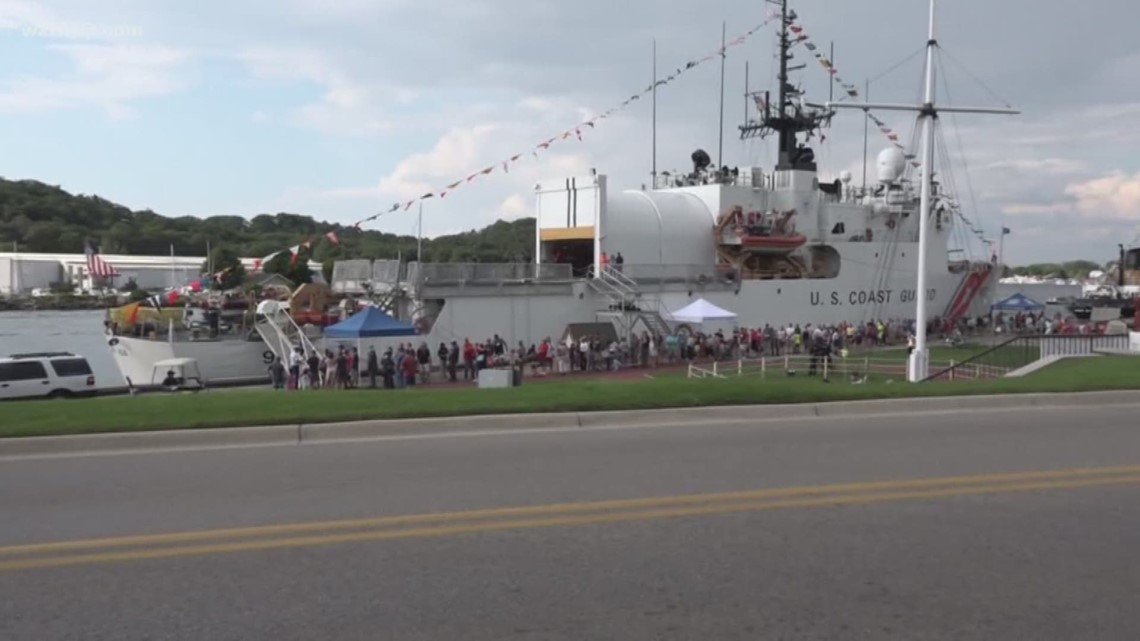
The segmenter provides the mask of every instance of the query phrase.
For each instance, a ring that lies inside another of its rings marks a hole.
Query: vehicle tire
[[[47,397],[50,399],[65,399],[70,398],[74,395],[68,390],[58,389],[49,393]]]

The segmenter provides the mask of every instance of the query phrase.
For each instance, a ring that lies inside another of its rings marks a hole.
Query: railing
[[[279,309],[263,316],[255,324],[255,330],[269,349],[286,364],[296,347],[301,347],[303,354],[307,358],[320,352],[285,308]]]
[[[371,261],[360,259],[352,260],[339,260],[334,263],[331,286],[334,291],[344,293],[361,293],[365,291],[365,284],[370,280],[373,268]]]
[[[816,376],[830,380],[837,379],[853,383],[859,383],[871,380],[906,379],[906,360],[854,355],[845,357],[835,354],[828,357],[805,354],[787,354],[780,356],[768,356],[701,363],[690,363],[687,367],[687,377],[692,378],[707,378],[754,377],[764,380],[770,377],[781,378],[800,376]]]
[[[377,260],[372,263],[371,270],[371,277],[373,285],[382,284],[394,285],[400,282],[402,274],[402,261],[391,259],[386,260]]]
[[[640,285],[669,284],[705,284],[719,282],[727,282],[725,275],[720,269],[711,265],[679,265],[625,264],[620,267],[623,274]]]
[[[1081,356],[1092,355],[1098,350],[1129,350],[1129,338],[1128,334],[1112,335],[1099,335],[1033,334],[1012,337],[999,344],[962,361],[937,370],[922,382],[1001,377],[1045,358],[1059,356]]]
[[[452,264],[440,263],[409,263],[408,268],[408,280],[416,285],[469,284],[536,281],[537,282],[565,282],[573,279],[572,265],[560,263],[535,264],[531,263],[461,263]]]

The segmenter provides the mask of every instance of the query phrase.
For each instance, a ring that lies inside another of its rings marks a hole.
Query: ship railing
[[[401,260],[391,259],[377,260],[372,263],[371,276],[373,285],[381,284],[394,285],[400,282],[402,276],[403,266]]]
[[[300,347],[306,358],[313,355],[319,355],[320,351],[299,326],[286,309],[278,309],[266,315],[254,325],[258,334],[274,354],[286,362],[296,347]]]
[[[331,286],[333,291],[341,293],[363,293],[371,277],[372,271],[372,261],[361,259],[339,260],[334,263]]]
[[[572,265],[563,263],[454,263],[409,263],[408,280],[416,286],[460,284],[488,284],[542,282],[570,282],[573,278]]]
[[[707,284],[726,280],[727,270],[714,265],[676,264],[625,264],[620,267],[622,273],[640,287],[647,285],[666,284]]]

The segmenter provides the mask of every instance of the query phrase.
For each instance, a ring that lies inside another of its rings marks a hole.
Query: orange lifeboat
[[[741,235],[741,247],[749,253],[761,255],[787,255],[804,245],[808,240],[802,233],[782,236],[760,235]]]

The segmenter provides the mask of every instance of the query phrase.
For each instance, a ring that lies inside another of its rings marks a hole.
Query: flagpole
[[[418,217],[417,251],[417,261],[421,264],[423,263],[422,248],[422,241],[423,239],[422,224],[423,204],[422,199],[419,204]]]
[[[726,51],[727,41],[726,43],[727,25],[726,21],[722,21],[722,33],[721,64],[720,87],[719,127],[718,146],[718,171],[723,165],[724,124],[724,105],[725,83]]]
[[[14,257],[13,263],[15,263],[10,280],[12,295],[20,295],[20,285],[19,281],[20,273],[20,266],[18,252],[18,242],[14,240],[12,244]]]
[[[999,243],[999,248],[998,267],[1003,270],[999,275],[999,277],[1004,275],[1004,240],[1006,235],[1006,229],[1004,226],[1000,229],[1001,233]]]
[[[866,192],[867,186],[867,169],[868,147],[868,140],[869,124],[870,120],[869,111],[866,111],[864,121],[863,152],[862,185],[863,191]],[[864,100],[869,100],[869,90],[870,80],[866,79]]]
[[[170,245],[170,266],[171,288],[172,290],[175,286],[175,260],[174,245],[172,242]]]
[[[653,189],[657,188],[656,177],[657,179],[657,71],[657,45],[655,37],[653,40],[653,60],[652,109],[652,163],[651,176]]]

